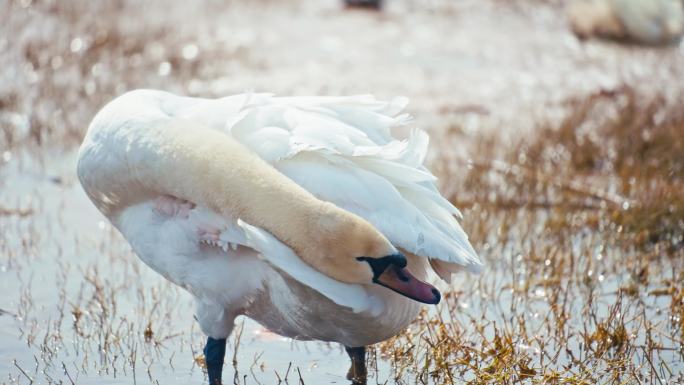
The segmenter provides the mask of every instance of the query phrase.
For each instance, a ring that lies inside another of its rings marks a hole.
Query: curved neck
[[[318,230],[321,216],[334,215],[337,208],[319,200],[254,154],[246,147],[229,136],[196,123],[180,119],[166,119],[144,124],[122,124],[114,129],[90,131],[79,156],[79,176],[87,193],[105,215],[112,216],[122,209],[138,202],[163,194],[172,195],[206,207],[228,218],[240,219],[265,229],[299,253],[307,248],[302,235]]]

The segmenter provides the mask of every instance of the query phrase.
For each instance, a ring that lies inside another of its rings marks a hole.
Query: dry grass
[[[679,111],[664,111],[659,100],[643,101],[628,87],[618,92],[570,102],[568,118],[555,125],[543,125],[514,146],[490,136],[473,138],[479,159],[472,161],[460,203],[469,207],[465,212],[467,230],[491,269],[475,285],[463,284],[448,296],[437,314],[425,313],[407,332],[380,346],[378,354],[391,360],[399,376],[404,370],[415,373],[420,383],[453,383],[494,384],[527,382],[556,384],[637,383],[670,383],[683,381],[681,364],[684,359],[684,330],[682,293],[684,278],[684,198],[681,194],[684,174],[684,118]]]
[[[31,144],[70,147],[79,143],[90,119],[102,105],[123,92],[137,88],[165,88],[185,93],[190,82],[212,74],[211,68],[188,54],[199,50],[197,37],[173,26],[174,21],[179,19],[184,9],[174,9],[165,18],[136,15],[134,4],[126,1],[95,3],[84,6],[78,2],[26,1],[9,1],[4,3],[5,33],[16,38],[3,57],[14,70],[5,74],[4,84],[0,89],[0,109],[4,124],[0,130],[0,148]],[[202,46],[204,59],[220,60],[227,62],[244,60],[239,51]],[[102,15],[116,22],[103,23]],[[144,22],[137,20],[137,16],[144,16]]]
[[[241,92],[252,87],[284,93],[345,93],[347,83],[366,86],[380,93],[417,95],[418,117],[441,123],[431,130],[436,158],[432,162],[452,200],[464,210],[466,229],[489,268],[481,277],[459,276],[438,307],[424,311],[405,333],[377,346],[371,353],[373,380],[382,383],[494,384],[519,383],[578,384],[667,384],[683,382],[684,338],[684,180],[684,115],[670,95],[679,93],[681,60],[667,52],[624,54],[625,46],[572,51],[573,74],[592,64],[591,57],[636,64],[609,70],[639,73],[639,67],[663,62],[671,88],[635,81],[607,91],[577,91],[560,106],[563,118],[513,94],[509,105],[485,104],[479,90],[498,83],[457,82],[451,56],[439,56],[452,41],[439,33],[440,46],[431,53],[444,62],[441,67],[390,51],[374,52],[375,47],[392,47],[394,27],[411,43],[400,48],[409,54],[436,39],[421,29],[413,42],[407,34],[419,24],[404,16],[371,17],[349,12],[341,22],[322,11],[316,14],[322,21],[296,20],[333,36],[352,27],[368,35],[327,40],[302,61],[289,58],[296,45],[282,48],[267,42],[276,38],[251,24],[257,18],[267,24],[294,15],[299,3],[252,2],[232,12],[239,2],[203,2],[203,8],[151,5],[153,12],[142,12],[133,1],[93,2],[17,1],[0,3],[0,30],[11,40],[0,40],[0,65],[11,70],[0,72],[0,287],[8,295],[0,303],[0,371],[7,370],[0,383],[124,383],[201,382],[201,336],[192,318],[190,297],[141,265],[118,234],[99,219],[76,184],[71,160],[89,120],[102,104],[128,89],[147,87],[208,96]],[[280,344],[276,339],[260,344],[250,323],[231,342],[235,383],[315,383],[340,381],[344,371],[326,377],[345,356],[338,348],[317,344]],[[456,8],[449,2],[405,2],[409,10],[449,27],[453,16],[466,25],[477,1]],[[336,44],[362,51],[357,61],[375,52],[375,66],[384,73],[360,72],[333,49]],[[516,109],[534,112],[535,127],[524,135],[508,135],[521,127],[497,120]],[[456,44],[452,52],[468,52],[474,66],[493,53]],[[476,30],[484,45],[496,46],[501,33]],[[482,81],[496,65],[477,72],[466,66],[458,68]],[[288,39],[301,38],[290,24],[278,24]],[[389,69],[416,77],[416,82],[399,82]],[[520,15],[531,2],[524,1],[504,15]],[[208,25],[178,23],[186,14]],[[557,57],[538,55],[535,59],[568,65]],[[535,21],[547,28],[549,7]],[[451,103],[455,88],[468,104]],[[503,90],[529,91],[522,82]],[[501,19],[503,26],[515,27],[525,23]],[[321,78],[301,74],[323,68]],[[487,11],[504,5],[498,1],[484,7]],[[472,130],[473,119],[488,127]],[[541,47],[555,52],[556,44]],[[359,86],[350,93],[369,91]],[[377,39],[377,46],[363,44]]]

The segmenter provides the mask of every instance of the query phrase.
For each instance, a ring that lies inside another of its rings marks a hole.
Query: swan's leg
[[[226,346],[226,339],[214,339],[209,336],[204,351],[206,365],[210,385],[222,385],[222,380],[221,382]]]
[[[212,302],[207,302],[196,299],[197,308],[196,313],[198,322],[203,332],[209,336],[204,351],[205,361],[210,385],[220,385],[226,347],[226,339],[231,334],[237,313],[225,308],[219,304]]]
[[[366,384],[367,375],[365,359],[366,355],[366,350],[365,346],[359,347],[344,347],[349,356],[351,360],[351,366],[349,370],[347,375],[347,379],[352,381],[352,384],[359,385]]]

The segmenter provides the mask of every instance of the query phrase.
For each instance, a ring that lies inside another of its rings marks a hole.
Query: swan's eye
[[[377,278],[391,265],[395,266],[401,269],[405,268],[407,265],[407,261],[405,256],[399,253],[379,258],[365,257],[357,257],[357,260],[367,262],[370,266],[374,274],[374,278]]]

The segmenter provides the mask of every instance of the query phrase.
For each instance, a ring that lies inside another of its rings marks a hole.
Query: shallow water
[[[337,1],[265,1],[251,2],[203,2],[191,5],[168,1],[102,3],[21,1],[0,3],[0,87],[0,291],[0,373],[3,383],[81,383],[201,383],[205,377],[197,361],[205,340],[194,321],[191,297],[144,266],[84,195],[74,176],[76,149],[92,116],[106,101],[127,90],[143,87],[204,96],[219,96],[253,90],[285,95],[374,93],[380,97],[407,95],[417,124],[432,135],[430,163],[440,177],[443,194],[466,205],[464,225],[489,268],[481,277],[458,275],[453,284],[440,286],[449,296],[397,338],[374,348],[370,355],[372,383],[453,383],[474,379],[496,383],[497,373],[512,369],[516,377],[529,365],[539,380],[553,381],[554,372],[569,381],[610,382],[616,373],[633,382],[682,381],[683,313],[678,305],[682,276],[681,240],[643,250],[620,242],[623,229],[612,221],[600,197],[620,195],[620,177],[556,171],[555,163],[526,165],[522,149],[517,160],[537,172],[573,178],[600,192],[577,198],[561,188],[535,190],[537,179],[510,171],[473,173],[483,162],[504,160],[522,138],[533,144],[545,125],[554,126],[573,113],[574,102],[605,94],[611,104],[596,118],[578,122],[578,129],[599,135],[600,122],[621,113],[623,87],[633,89],[641,103],[655,98],[662,107],[653,120],[666,120],[680,106],[684,89],[684,55],[681,47],[643,48],[593,40],[582,43],[569,32],[556,2],[526,1],[391,1],[385,14],[340,10]],[[241,318],[244,328],[237,351],[237,372],[231,367],[236,333],[231,338],[224,376],[240,383],[278,383],[279,379],[307,383],[344,383],[349,360],[339,345],[296,341],[274,336],[250,320]],[[564,211],[553,204],[517,205],[521,185],[539,196],[571,201],[581,208]],[[627,342],[605,345],[624,326]],[[484,192],[472,174],[486,180]]]

